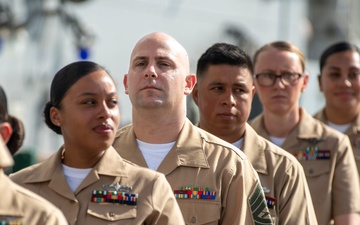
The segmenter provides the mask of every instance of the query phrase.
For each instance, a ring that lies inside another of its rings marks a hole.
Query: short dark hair
[[[216,43],[206,50],[201,56],[198,61],[197,66],[196,74],[198,81],[202,78],[210,65],[221,65],[221,64],[238,66],[249,70],[252,78],[253,72],[253,65],[250,56],[243,50],[238,46],[226,43]]]
[[[339,52],[348,51],[348,50],[358,52],[360,55],[360,49],[354,44],[344,41],[340,42],[338,42],[331,45],[326,48],[322,53],[320,57],[319,63],[320,69],[320,73],[321,73],[323,68],[325,65],[326,61],[331,55]]]
[[[13,155],[19,150],[23,143],[25,135],[24,128],[24,126],[21,120],[13,116],[8,114],[8,110],[7,97],[5,92],[2,86],[0,84],[0,123],[7,122],[9,123],[12,129],[12,133],[10,138],[6,144],[8,148],[12,155]]]
[[[50,100],[45,106],[43,113],[45,122],[49,128],[58,134],[62,134],[61,132],[61,128],[53,124],[50,117],[50,111],[51,107],[55,107],[61,110],[61,103],[68,90],[81,78],[91,73],[99,70],[103,70],[107,72],[105,68],[96,63],[89,61],[78,61],[69,64],[64,67],[57,72],[54,77],[51,84],[50,93]]]

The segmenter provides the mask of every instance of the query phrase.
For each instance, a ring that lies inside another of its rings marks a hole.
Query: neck
[[[186,118],[186,110],[180,111],[169,112],[165,112],[160,110],[152,111],[140,112],[133,109],[132,118],[132,122],[133,128],[137,138],[142,141],[156,144],[167,143],[171,142],[176,141],[179,134],[185,122]]]
[[[62,151],[62,157],[61,155],[62,163],[67,166],[75,168],[93,168],[98,162],[101,159],[105,152],[105,150],[97,154],[88,154],[89,152],[84,153],[80,153],[80,151],[75,151],[65,147]]]
[[[211,126],[204,121],[200,118],[199,127],[204,130],[220,138],[221,139],[226,141],[230,143],[233,143],[239,140],[244,136],[245,130],[245,125],[244,123],[241,127],[239,126],[236,127],[236,130],[234,130],[226,128],[221,129],[215,128]]]
[[[293,110],[289,113],[285,114],[278,115],[280,114],[275,114],[264,109],[263,116],[264,121],[264,125],[269,135],[276,137],[287,137],[287,136],[294,128],[299,122],[301,117],[299,108],[298,110]]]
[[[336,109],[330,106],[326,106],[325,109],[325,113],[327,120],[335,124],[339,124],[340,125],[350,123],[355,120],[358,115],[360,111],[359,107],[354,108],[356,109]]]

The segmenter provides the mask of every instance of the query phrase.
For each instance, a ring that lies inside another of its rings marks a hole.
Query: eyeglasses
[[[273,86],[275,83],[277,78],[279,78],[283,85],[292,85],[296,84],[299,79],[304,75],[300,73],[292,73],[288,72],[279,75],[272,73],[260,73],[255,75],[255,79],[258,81],[259,85],[264,86]]]

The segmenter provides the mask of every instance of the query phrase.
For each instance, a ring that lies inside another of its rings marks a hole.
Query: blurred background
[[[124,92],[122,81],[123,75],[128,71],[129,59],[133,46],[144,35],[154,31],[162,31],[176,38],[187,50],[190,56],[191,72],[195,73],[197,60],[206,49],[216,42],[226,42],[238,45],[247,51],[251,56],[258,47],[270,41],[287,40],[300,47],[307,57],[307,71],[310,75],[310,85],[302,96],[300,104],[312,115],[324,105],[324,99],[318,89],[316,77],[319,71],[318,60],[321,51],[330,44],[337,41],[348,40],[360,46],[360,1],[356,0],[190,0],[40,0],[0,0],[0,82],[8,95],[9,113],[20,118],[24,122],[26,135],[20,154],[26,155],[27,163],[42,161],[59,148],[62,143],[61,138],[45,126],[42,117],[42,110],[49,97],[49,88],[53,76],[60,68],[73,61],[84,60],[94,61],[106,67],[117,82],[120,96],[121,126],[131,122],[131,104]],[[193,122],[197,122],[197,109],[189,98],[188,116]],[[255,98],[251,118],[261,112],[261,107]]]

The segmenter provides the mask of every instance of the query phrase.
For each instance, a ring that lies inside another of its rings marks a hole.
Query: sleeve
[[[152,191],[152,200],[154,209],[151,218],[151,224],[177,225],[185,225],[185,223],[179,206],[175,198],[172,190],[170,185],[163,174],[160,174],[154,183]]]
[[[297,225],[314,225],[318,224],[317,221],[309,189],[303,169],[301,164],[292,163],[287,169],[285,173],[281,180],[284,181],[280,184],[276,184],[279,188],[280,192],[278,194],[278,204],[279,216],[278,220],[279,224]]]
[[[360,196],[359,177],[351,144],[347,136],[343,135],[342,139],[339,140],[339,151],[336,160],[336,166],[333,183],[332,181],[333,189],[332,194],[334,206],[333,212],[334,216],[356,212],[360,212]]]
[[[245,159],[246,160],[236,160],[235,169],[229,170],[228,177],[225,181],[222,188],[226,189],[228,191],[223,192],[222,201],[223,202],[222,219],[221,224],[226,225],[251,224],[259,224],[268,225],[273,224],[271,218],[270,213],[267,207],[265,197],[259,181],[258,175],[252,166],[249,160]]]

